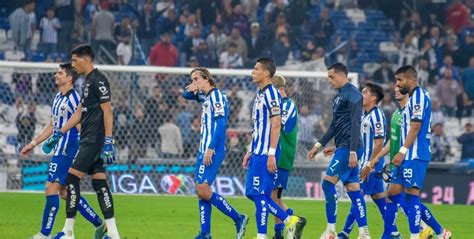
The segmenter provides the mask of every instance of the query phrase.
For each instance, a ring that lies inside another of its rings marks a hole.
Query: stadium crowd
[[[182,66],[233,69],[253,67],[256,57],[271,56],[279,68],[304,62],[323,60],[328,64],[338,61],[346,63],[351,71],[360,73],[359,85],[371,80],[384,85],[386,90],[382,107],[389,120],[396,107],[393,95],[395,78],[393,69],[405,64],[416,65],[422,86],[429,89],[433,97],[433,138],[432,142],[434,161],[444,161],[453,154],[451,138],[457,138],[462,147],[462,159],[474,159],[474,138],[471,124],[466,124],[463,135],[451,135],[444,124],[448,118],[472,118],[474,105],[474,0],[424,1],[386,1],[366,0],[362,1],[298,0],[172,0],[160,1],[138,0],[64,0],[60,1],[46,0],[0,3],[3,18],[0,27],[11,33],[14,49],[1,49],[0,58],[9,59],[9,52],[21,52],[20,60],[58,62],[66,60],[70,49],[77,43],[90,42],[98,52],[109,52],[112,58],[105,57],[103,61],[123,65],[147,64],[157,66]],[[191,157],[199,136],[199,115],[179,96],[183,83],[167,85],[157,76],[157,85],[140,97],[140,102],[130,105],[127,97],[119,98],[114,106],[115,131],[119,149],[127,148],[130,160],[146,156],[142,147],[135,147],[151,141],[159,156],[164,158]],[[19,144],[29,142],[36,127],[36,105],[49,104],[55,92],[54,81],[50,73],[41,73],[34,82],[29,73],[13,73],[11,85],[0,79],[0,101],[5,104],[15,105]],[[301,115],[299,138],[301,148],[311,148],[315,137],[325,131],[328,113],[321,105],[329,101],[311,91],[313,83],[300,80],[296,85],[289,87],[290,95],[297,103]],[[225,84],[223,88],[228,94],[231,109],[230,126],[236,128],[242,123],[238,116],[242,109],[251,107],[243,103],[239,93],[247,88],[241,84]],[[34,36],[38,30],[40,38],[36,43]],[[245,138],[241,138],[239,147],[244,147]]]

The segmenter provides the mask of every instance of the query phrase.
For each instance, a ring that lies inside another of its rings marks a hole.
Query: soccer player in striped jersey
[[[390,201],[396,205],[400,202],[401,192],[405,188],[406,196],[406,207],[411,235],[410,239],[419,238],[421,218],[425,217],[425,221],[435,232],[438,238],[451,238],[451,232],[441,227],[427,207],[421,202],[419,196],[428,165],[431,159],[430,142],[431,100],[427,92],[419,87],[418,82],[417,73],[414,66],[406,65],[399,68],[396,72],[396,84],[399,89],[401,94],[408,94],[409,92],[410,97],[407,105],[403,111],[400,142],[401,147],[398,152],[394,157],[392,162],[396,167],[392,175],[393,179],[389,187],[395,187],[388,190]],[[387,207],[384,219],[385,222],[394,222],[397,208],[393,208]],[[389,233],[392,230],[386,230],[382,238],[390,238]]]
[[[252,71],[252,76],[253,82],[257,84],[259,90],[253,103],[252,116],[253,123],[252,140],[250,147],[243,159],[242,165],[247,171],[245,192],[247,197],[254,202],[256,209],[257,239],[263,239],[267,238],[268,211],[279,218],[284,224],[287,238],[300,238],[304,225],[304,221],[298,217],[290,215],[271,199],[271,195],[277,170],[277,159],[276,150],[279,146],[279,142],[281,123],[281,97],[278,91],[271,83],[271,78],[275,75],[276,67],[274,61],[269,58],[259,58]]]
[[[367,83],[362,90],[363,104],[364,113],[362,117],[361,128],[361,133],[364,146],[364,152],[362,156],[359,160],[360,169],[369,167],[374,172],[369,174],[369,176],[360,181],[361,183],[361,190],[364,195],[370,195],[377,206],[383,218],[385,210],[385,198],[382,178],[376,176],[376,172],[382,171],[384,162],[383,159],[374,165],[370,165],[370,160],[380,152],[385,142],[385,131],[386,120],[383,111],[377,107],[378,103],[383,99],[384,94],[382,86],[372,83]],[[349,212],[343,231],[338,234],[338,238],[348,239],[353,227],[355,223],[355,215],[354,217],[353,207]]]
[[[210,73],[206,68],[195,68],[191,72],[192,83],[187,86],[183,94],[184,99],[193,100],[202,103],[201,126],[201,133],[199,151],[197,158],[195,174],[196,188],[196,192],[199,199],[199,206],[201,230],[196,239],[207,239],[211,238],[211,232],[210,227],[212,204],[216,207],[223,213],[235,222],[237,239],[243,238],[248,220],[248,216],[239,213],[219,194],[211,191],[210,186],[214,181],[218,171],[225,157],[226,149],[225,147],[227,122],[229,115],[228,102],[226,97],[216,86],[215,82]]]
[[[277,165],[277,176],[272,193],[272,199],[284,210],[290,215],[293,215],[293,210],[287,207],[282,200],[282,193],[284,189],[286,190],[288,181],[289,173],[292,170],[296,152],[298,124],[298,111],[296,106],[292,100],[287,96],[285,91],[286,79],[280,75],[274,75],[271,80],[274,87],[277,88],[282,98],[282,102],[280,140],[280,147],[278,148],[276,153],[279,157]],[[275,226],[274,224],[275,234],[274,239],[283,239],[284,225],[282,221],[276,217],[275,217]],[[301,219],[305,221],[302,217]]]
[[[370,238],[369,230],[367,225],[366,206],[363,196],[360,190],[359,175],[358,158],[361,158],[363,151],[360,138],[360,134],[362,107],[362,96],[358,89],[350,83],[347,77],[348,73],[347,67],[341,63],[335,63],[328,68],[328,83],[338,90],[338,94],[334,97],[333,104],[333,118],[329,128],[323,137],[314,146],[309,152],[307,156],[309,160],[313,160],[320,148],[325,146],[333,136],[335,140],[336,149],[322,181],[322,188],[325,195],[326,206],[327,227],[320,238],[336,238],[337,196],[335,185],[340,179],[346,188],[349,197],[352,203],[352,211],[359,227],[359,239],[366,239]]]
[[[50,236],[59,207],[59,197],[65,200],[67,192],[65,185],[68,170],[78,149],[79,141],[79,134],[77,128],[72,128],[61,139],[53,150],[53,156],[49,165],[48,174],[45,191],[46,197],[46,204],[44,209],[41,230],[32,239],[52,238]],[[24,158],[28,156],[34,147],[46,140],[54,131],[61,128],[77,109],[80,99],[79,93],[73,89],[74,83],[78,76],[72,67],[70,63],[61,64],[54,76],[56,84],[60,90],[56,95],[52,106],[51,115],[51,120],[41,133],[37,136],[27,145],[21,150],[21,154]],[[105,224],[95,212],[93,208],[89,205],[85,198],[81,197],[79,202],[80,206],[80,213],[91,223],[96,227],[95,239],[101,238],[103,235]],[[46,149],[46,153],[50,152]]]

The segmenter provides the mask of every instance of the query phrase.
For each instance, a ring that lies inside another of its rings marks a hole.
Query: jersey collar
[[[283,101],[290,100],[290,99],[287,95],[285,98],[284,96],[281,100]]]
[[[62,96],[69,96],[74,90],[74,88],[71,89],[64,94],[64,95],[60,92],[61,97]]]
[[[270,87],[272,84],[267,84],[267,85],[263,87],[263,88],[259,90],[259,94],[263,93],[266,89]]]
[[[350,85],[350,82],[347,82],[347,83],[343,85],[343,86],[338,89],[339,91],[340,92],[341,92],[346,88],[350,87],[351,83]]]
[[[412,97],[413,93],[419,88],[421,87],[417,86],[410,92],[409,96]]]
[[[372,107],[369,111],[363,113],[365,113],[365,115],[366,115],[370,114],[373,110],[377,108],[377,106]]]
[[[214,87],[214,88],[208,91],[206,95],[206,97],[210,95],[213,91],[217,90],[217,87]]]

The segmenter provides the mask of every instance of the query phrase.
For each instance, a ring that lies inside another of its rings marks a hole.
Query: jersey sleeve
[[[100,104],[108,102],[110,102],[111,98],[110,87],[108,79],[105,76],[98,78],[95,84],[96,84],[96,88],[99,99]]]
[[[377,109],[377,110],[374,111],[371,120],[371,126],[373,130],[374,134],[374,139],[381,139],[385,138],[385,119],[383,115],[383,112]]]
[[[425,115],[426,101],[426,97],[425,95],[419,87],[418,89],[416,89],[412,97],[410,97],[409,105],[409,109],[411,113],[410,120],[416,122],[421,122]]]
[[[281,104],[280,102],[281,98],[278,93],[276,89],[272,86],[271,86],[269,87],[268,87],[264,94],[264,103],[266,107],[269,111],[269,117],[280,116],[281,114]]]
[[[68,100],[68,110],[70,113],[74,113],[76,111],[80,101],[80,97],[79,94],[75,91],[74,91],[69,95]]]
[[[292,131],[296,124],[297,112],[296,106],[291,101],[287,101],[283,103],[282,110],[282,115],[281,119],[282,127],[286,133],[288,133]]]
[[[212,112],[214,118],[225,117],[225,99],[223,95],[219,90],[215,90],[212,94],[211,98],[212,100],[212,104],[211,108]]]

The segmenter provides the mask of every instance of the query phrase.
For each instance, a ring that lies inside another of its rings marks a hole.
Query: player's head
[[[370,82],[366,84],[362,90],[363,102],[363,106],[376,105],[382,100],[384,96],[384,92],[383,87],[377,84]]]
[[[191,75],[192,83],[196,85],[198,87],[199,91],[203,91],[209,88],[210,87],[216,87],[215,81],[214,80],[211,74],[208,69],[200,67],[192,70],[190,74]]]
[[[396,80],[396,86],[399,87],[400,93],[404,94],[408,94],[410,91],[412,89],[418,84],[417,79],[417,72],[415,68],[413,66],[409,65],[405,65],[399,68],[398,68],[395,74]]]
[[[348,70],[346,66],[344,64],[340,63],[334,63],[334,64],[328,67],[328,78],[329,84],[333,87],[337,89],[343,86],[348,82],[348,77],[347,79],[348,74]]]
[[[281,94],[284,94],[285,90],[286,83],[286,79],[282,75],[276,74],[271,79],[272,84],[279,90]]]
[[[274,59],[263,57],[265,58],[261,58],[257,59],[256,63],[252,71],[252,77],[254,82],[257,83],[264,81],[266,79],[271,79],[274,75],[276,71],[276,66],[273,60]]]
[[[56,85],[60,87],[69,84],[73,86],[78,77],[78,75],[72,66],[71,63],[62,63],[59,68],[54,75]]]
[[[71,51],[71,60],[72,66],[76,71],[79,74],[84,74],[89,67],[93,65],[93,62],[95,58],[95,53],[90,44],[82,44],[77,46]]]

